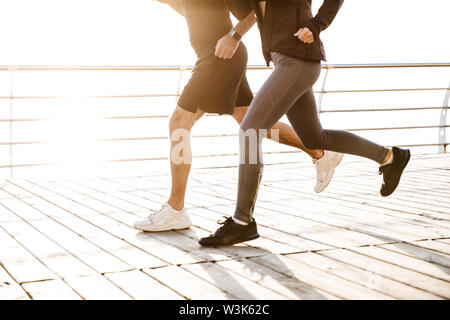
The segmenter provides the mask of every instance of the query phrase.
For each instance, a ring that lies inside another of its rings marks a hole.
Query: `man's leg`
[[[169,125],[171,149],[170,156],[171,178],[171,191],[168,203],[174,210],[182,210],[184,207],[184,202],[187,184],[192,162],[191,135],[191,130],[196,121],[202,117],[204,113],[201,109],[198,109],[197,113],[192,113],[177,106],[177,107],[170,119]]]
[[[279,133],[277,142],[279,143],[297,148],[308,154],[312,158],[317,160],[324,156],[324,150],[311,150],[305,147],[297,135],[293,128],[289,125],[282,122],[277,122],[272,128],[272,130],[278,130]],[[242,107],[236,107],[232,116],[240,126],[248,110],[248,106]],[[269,130],[266,138],[272,139],[271,130]]]
[[[184,200],[188,178],[191,166],[192,159],[191,140],[191,130],[196,121],[204,114],[201,110],[195,113],[189,112],[177,106],[170,119],[169,124],[171,152],[170,153],[170,161],[172,180],[170,197],[167,203],[163,205],[161,209],[144,219],[134,223],[134,227],[140,230],[152,232],[176,230],[189,228],[192,224],[190,219],[184,208]]]

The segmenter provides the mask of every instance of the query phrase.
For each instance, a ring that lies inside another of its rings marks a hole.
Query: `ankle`
[[[393,153],[392,149],[393,148],[389,149],[386,155],[386,156],[381,164],[381,166],[387,165],[392,163],[393,161]]]
[[[311,150],[311,151],[310,155],[313,159],[318,160],[324,157],[325,152],[323,151],[325,150]]]
[[[179,202],[180,201],[174,201],[171,199],[170,198],[167,202],[171,207],[172,209],[176,211],[180,211],[183,210],[184,206],[184,202],[183,201]]]
[[[236,224],[245,226],[249,224],[245,222],[234,217],[232,218],[233,220]]]

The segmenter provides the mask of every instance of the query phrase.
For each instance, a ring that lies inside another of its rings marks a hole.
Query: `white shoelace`
[[[168,206],[168,204],[164,204],[161,209],[156,212],[149,215],[148,218],[151,221],[153,221],[164,213],[165,213]]]
[[[326,173],[320,170],[319,171],[319,167],[316,163],[316,171],[317,177],[320,182],[323,182],[325,180],[326,174]]]

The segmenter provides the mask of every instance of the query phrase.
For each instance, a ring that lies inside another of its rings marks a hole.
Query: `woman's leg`
[[[383,182],[380,190],[380,194],[385,197],[391,195],[396,189],[400,181],[403,172],[410,159],[410,150],[396,147],[388,149],[356,135],[345,131],[333,130],[323,130],[318,117],[316,107],[314,95],[311,89],[296,102],[294,106],[288,111],[287,115],[294,129],[307,148],[315,148],[356,155],[368,158],[373,160],[380,164],[380,172],[383,176]]]
[[[322,158],[324,154],[324,150],[311,150],[306,148],[298,137],[296,133],[291,126],[285,123],[278,121],[268,132],[267,138],[279,143],[299,149],[306,153],[313,159],[318,159]],[[241,125],[249,107],[245,107],[236,107],[232,117],[236,120],[239,125]],[[276,136],[272,135],[272,131],[279,132]]]
[[[275,69],[272,74],[262,87],[253,101],[241,125],[240,135],[240,157],[237,204],[233,220],[229,217],[213,235],[200,239],[200,244],[206,246],[228,245],[258,238],[256,223],[252,217],[263,168],[261,143],[265,135],[260,131],[269,129],[285,114],[289,112],[290,121],[302,141],[311,149],[323,147],[323,149],[332,148],[336,151],[351,153],[367,157],[379,163],[388,150],[358,136],[341,131],[323,131],[315,109],[315,102],[312,87],[320,73],[320,63],[296,59],[277,53],[272,53],[272,58],[275,64]],[[384,181],[381,191],[382,196],[386,196],[392,193],[398,185],[401,175],[409,160],[409,151],[393,147],[394,163],[380,167]]]
[[[315,99],[312,88],[300,98],[288,112],[287,116],[291,124],[299,137],[307,148],[316,149],[321,149],[360,156],[371,159],[380,164],[384,162],[389,150],[386,148],[349,132],[338,130],[324,130],[321,125],[317,112]]]
[[[263,166],[261,144],[262,140],[265,136],[264,130],[272,128],[279,120],[304,93],[310,90],[320,74],[320,63],[296,59],[279,54],[273,54],[275,69],[258,93],[252,103],[241,125],[240,132],[240,157],[237,204],[234,217],[236,221],[246,223],[251,221],[259,185],[262,175]]]

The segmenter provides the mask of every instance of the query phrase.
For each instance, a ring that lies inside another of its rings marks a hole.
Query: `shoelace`
[[[149,215],[148,218],[149,219],[152,221],[161,215],[162,215],[165,210],[167,206],[168,205],[164,205],[160,210],[156,212]]]
[[[322,182],[325,180],[326,174],[326,173],[321,172],[317,166],[316,167],[316,174],[319,181]]]
[[[219,225],[223,225],[213,234],[218,234],[222,232],[226,227],[227,226],[231,223],[232,223],[232,217],[228,217],[224,216],[222,217],[226,219],[222,221],[218,220],[217,222]]]

